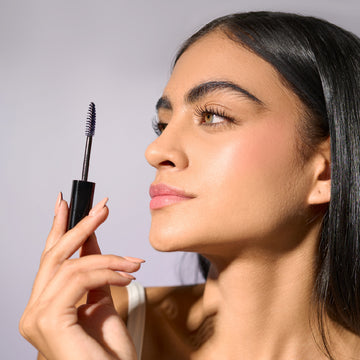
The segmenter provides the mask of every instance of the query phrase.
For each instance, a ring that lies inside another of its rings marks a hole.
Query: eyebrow
[[[198,85],[188,91],[184,98],[186,103],[190,103],[191,104],[218,90],[225,90],[238,93],[242,96],[258,105],[265,106],[263,102],[254,95],[249,92],[249,91],[234,83],[229,81],[209,81]],[[171,102],[167,96],[163,96],[157,101],[156,108],[157,112],[160,109],[172,110],[172,106]]]
[[[157,101],[156,106],[156,110],[158,111],[160,109],[172,110],[172,106],[170,101],[168,97],[167,96],[163,96]]]
[[[228,81],[209,81],[211,82],[206,82],[196,86],[187,93],[184,100],[188,103],[193,103],[199,100],[209,94],[218,90],[229,90],[238,93],[248,99],[260,105],[264,105],[262,101],[248,91],[236,84],[232,82]]]

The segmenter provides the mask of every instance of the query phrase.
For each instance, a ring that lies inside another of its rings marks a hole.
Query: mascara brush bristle
[[[85,136],[90,137],[94,136],[95,132],[96,118],[96,112],[95,105],[92,101],[89,106],[88,114],[86,124]]]

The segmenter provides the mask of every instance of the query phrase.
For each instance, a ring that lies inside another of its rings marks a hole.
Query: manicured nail
[[[102,200],[96,205],[93,207],[89,213],[89,216],[94,216],[102,210],[105,206],[109,199],[107,197]]]
[[[143,259],[133,257],[125,256],[124,255],[124,259],[125,259],[131,262],[138,263],[143,263],[146,261]]]
[[[134,280],[135,280],[137,279],[133,276],[127,273],[121,271],[117,272],[122,276],[129,279]]]
[[[56,202],[54,213],[55,213],[55,216],[58,214],[59,208],[61,204],[62,199],[63,201],[63,196],[62,192],[59,192]]]

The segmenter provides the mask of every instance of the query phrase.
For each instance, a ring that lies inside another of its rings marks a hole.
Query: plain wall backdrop
[[[151,126],[155,104],[169,78],[172,60],[181,43],[198,28],[215,17],[234,12],[256,10],[273,10],[294,12],[322,17],[360,35],[360,3],[356,0],[304,0],[300,2],[288,0],[245,0],[241,1],[197,0],[170,1],[166,0],[61,0],[0,0],[0,148],[1,234],[0,359],[35,359],[36,351],[18,334],[18,322],[29,296],[43,246],[52,221],[54,204],[59,191],[63,191],[65,199],[69,199],[72,179],[80,178],[85,141],[84,130],[89,101],[95,102],[97,110],[97,125],[88,180],[96,182],[95,202],[109,195],[110,217],[97,233],[103,252],[142,257],[147,260],[136,278],[146,286],[191,283],[197,280],[195,258],[178,253],[164,254],[156,252],[148,243],[150,220],[148,189],[155,172],[145,161],[144,154],[147,145],[155,138]]]

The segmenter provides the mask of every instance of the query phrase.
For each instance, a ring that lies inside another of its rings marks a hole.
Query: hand
[[[111,359],[132,360],[137,359],[134,346],[125,325],[118,315],[113,305],[109,285],[126,286],[135,278],[127,273],[137,271],[140,267],[141,259],[125,258],[113,255],[101,255],[94,233],[95,229],[108,217],[107,198],[97,204],[88,215],[72,229],[66,233],[68,213],[68,205],[59,195],[55,209],[55,215],[53,225],[48,237],[44,251],[41,258],[39,271],[36,277],[30,299],[19,324],[21,334],[41,352],[47,360],[68,359],[86,360],[97,359]],[[76,304],[88,292],[86,304],[77,308]],[[81,257],[77,259],[69,259],[79,249],[81,249]]]

